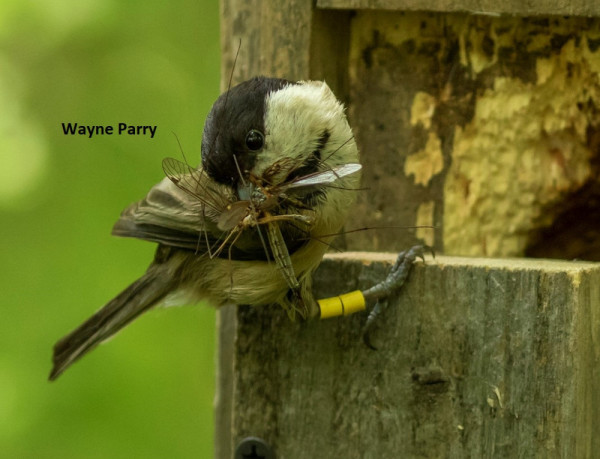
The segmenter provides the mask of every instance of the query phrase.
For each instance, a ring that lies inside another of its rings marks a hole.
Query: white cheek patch
[[[269,95],[266,100],[265,125],[265,146],[255,166],[255,171],[260,173],[279,159],[286,157],[296,159],[301,162],[319,147],[319,140],[325,133],[329,134],[329,142],[337,143],[339,147],[343,142],[352,140],[352,133],[345,116],[343,106],[335,97],[325,82],[311,81],[290,85]]]

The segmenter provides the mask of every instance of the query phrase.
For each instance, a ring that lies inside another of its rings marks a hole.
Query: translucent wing
[[[330,184],[341,178],[357,172],[362,168],[362,165],[358,163],[349,163],[343,165],[337,166],[325,171],[319,172],[302,177],[285,185],[282,189],[292,189],[310,186]]]
[[[164,159],[162,163],[163,170],[171,182],[184,191],[215,212],[220,213],[231,202],[225,196],[223,192],[207,175],[203,169],[196,169],[178,160],[169,157]]]

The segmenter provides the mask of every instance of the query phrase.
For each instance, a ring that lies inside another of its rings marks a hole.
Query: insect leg
[[[286,214],[282,215],[270,215],[264,218],[261,222],[262,223],[266,221],[272,222],[279,221],[285,221],[296,220],[305,224],[309,225],[314,222],[314,218],[310,216],[298,214]]]

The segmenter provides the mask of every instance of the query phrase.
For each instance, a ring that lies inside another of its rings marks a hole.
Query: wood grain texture
[[[600,16],[600,4],[592,0],[538,0],[534,2],[525,2],[518,0],[511,0],[499,2],[492,0],[366,0],[318,0],[316,5],[320,8],[329,8],[353,10],[358,9],[372,9],[406,11],[462,12],[485,15],[498,15],[502,14],[528,16],[547,15],[593,16]]]
[[[273,308],[256,309],[245,307],[238,308],[234,361],[232,442],[250,435],[262,437],[274,448],[278,458],[319,457],[371,458],[392,457],[590,457],[600,446],[596,432],[600,423],[600,385],[595,374],[600,356],[600,268],[599,264],[517,260],[495,260],[441,257],[416,266],[402,295],[392,301],[373,337],[380,349],[374,353],[360,341],[365,315],[306,323],[291,323],[283,311]],[[325,261],[315,276],[319,298],[367,286],[382,278],[394,257],[359,253]]]
[[[349,90],[348,86],[349,70],[349,60],[351,13],[346,11],[336,11],[315,9],[313,13],[310,56],[310,79],[326,81],[336,96],[347,106],[349,102]]]
[[[347,227],[436,226],[415,231],[385,230],[358,233],[348,238],[349,248],[357,250],[402,250],[421,239],[445,254],[495,257],[518,256],[600,259],[600,186],[597,179],[600,167],[600,45],[600,19],[488,17],[459,14],[405,13],[360,10],[350,22],[349,91],[349,116],[361,154],[365,192],[360,193],[355,218]]]
[[[221,42],[222,60],[221,64],[222,82],[222,90],[226,90],[233,69],[233,85],[255,76],[262,75],[285,78],[295,81],[309,78],[309,58],[312,10],[312,0],[270,0],[266,1],[254,0],[221,0]],[[233,66],[238,47],[239,53],[234,70]]]

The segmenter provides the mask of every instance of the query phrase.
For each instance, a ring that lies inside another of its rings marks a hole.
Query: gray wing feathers
[[[113,235],[124,237],[132,237],[186,249],[195,249],[202,233],[216,231],[216,224],[213,220],[214,209],[207,206],[173,184],[169,179],[165,178],[151,190],[143,200],[133,204],[124,210],[112,230]]]

